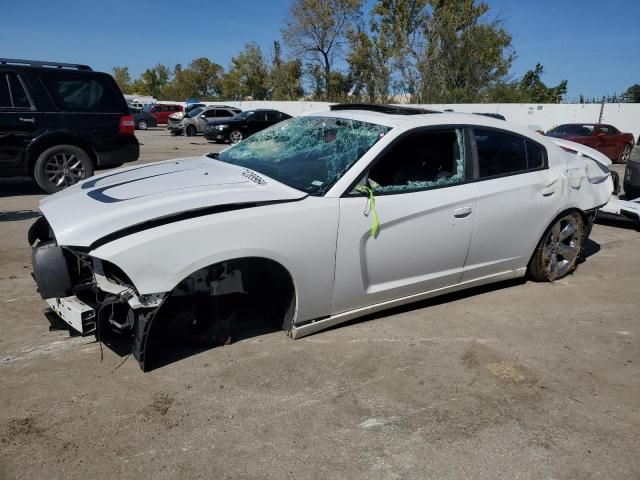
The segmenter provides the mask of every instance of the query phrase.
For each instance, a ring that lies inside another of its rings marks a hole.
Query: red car
[[[153,115],[156,119],[158,124],[167,124],[169,115],[177,112],[181,112],[185,109],[181,105],[171,104],[154,104],[146,106],[144,110],[149,113]]]
[[[607,156],[615,163],[626,163],[630,156],[634,143],[634,136],[630,133],[623,133],[611,125],[603,124],[590,124],[582,123],[580,124],[564,124],[554,128],[546,133],[547,136],[561,138],[585,145],[595,149]]]

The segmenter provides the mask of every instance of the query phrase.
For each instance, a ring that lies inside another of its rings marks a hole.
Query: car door
[[[340,215],[337,245],[335,283],[332,315],[370,305],[455,285],[460,281],[472,234],[476,212],[477,188],[475,184],[467,182],[466,164],[468,147],[464,137],[464,129],[451,128],[414,131],[398,139],[374,161],[360,183],[368,182],[375,199],[375,211],[379,217],[380,229],[374,236],[372,229],[374,213],[370,208],[370,199],[355,189],[346,193],[340,200]]]
[[[243,126],[243,135],[246,131],[245,138],[249,136],[265,128],[266,128],[266,111],[254,111],[253,115],[249,116],[244,125]]]
[[[17,73],[9,72],[0,72],[0,168],[19,168],[23,163],[24,152],[29,140],[33,137],[36,126],[36,120],[35,109],[25,87],[25,83]]]
[[[205,127],[208,122],[216,120],[217,116],[217,109],[209,109],[200,114],[197,119],[198,125],[198,131],[203,132]]]
[[[596,139],[595,146],[596,149],[605,155],[610,158],[615,158],[619,152],[615,141],[615,135],[613,135],[610,127],[604,125],[600,125],[594,128],[593,135]]]
[[[279,122],[283,119],[281,113],[277,111],[269,111],[267,112],[266,113],[266,124],[265,128],[273,125]]]
[[[555,213],[557,206],[557,199],[562,193],[563,186],[559,173],[549,169],[545,147],[532,139],[501,130],[484,127],[475,127],[470,134],[474,163],[474,176],[478,190],[478,202],[475,228],[462,278],[463,282],[526,268],[534,249]]]

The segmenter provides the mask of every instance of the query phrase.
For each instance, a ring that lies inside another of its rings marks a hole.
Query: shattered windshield
[[[314,117],[300,117],[285,121],[252,136],[217,156],[218,160],[247,168],[263,174],[287,185],[314,195],[323,195],[343,176],[346,171],[389,131],[390,127],[342,118]]]

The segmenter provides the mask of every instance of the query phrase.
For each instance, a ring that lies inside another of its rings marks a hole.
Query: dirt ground
[[[25,232],[37,216],[37,201],[43,197],[29,179],[0,180],[0,479],[193,478],[276,479],[640,479],[640,232],[624,224],[595,225],[588,247],[588,257],[573,276],[553,284],[508,283],[412,305],[295,341],[278,332],[249,336],[228,346],[187,355],[145,375],[134,360],[103,347],[90,338],[72,337],[61,331],[50,332],[41,311],[45,307],[30,276],[30,252]],[[219,150],[201,137],[172,138],[160,129],[140,133],[143,162]]]

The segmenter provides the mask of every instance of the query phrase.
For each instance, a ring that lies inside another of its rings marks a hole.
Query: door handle
[[[467,206],[468,207],[462,207],[454,209],[453,214],[455,218],[463,218],[469,216],[472,212],[472,208]]]
[[[19,121],[23,123],[29,123],[34,124],[35,122],[35,118],[29,118],[19,117]]]

